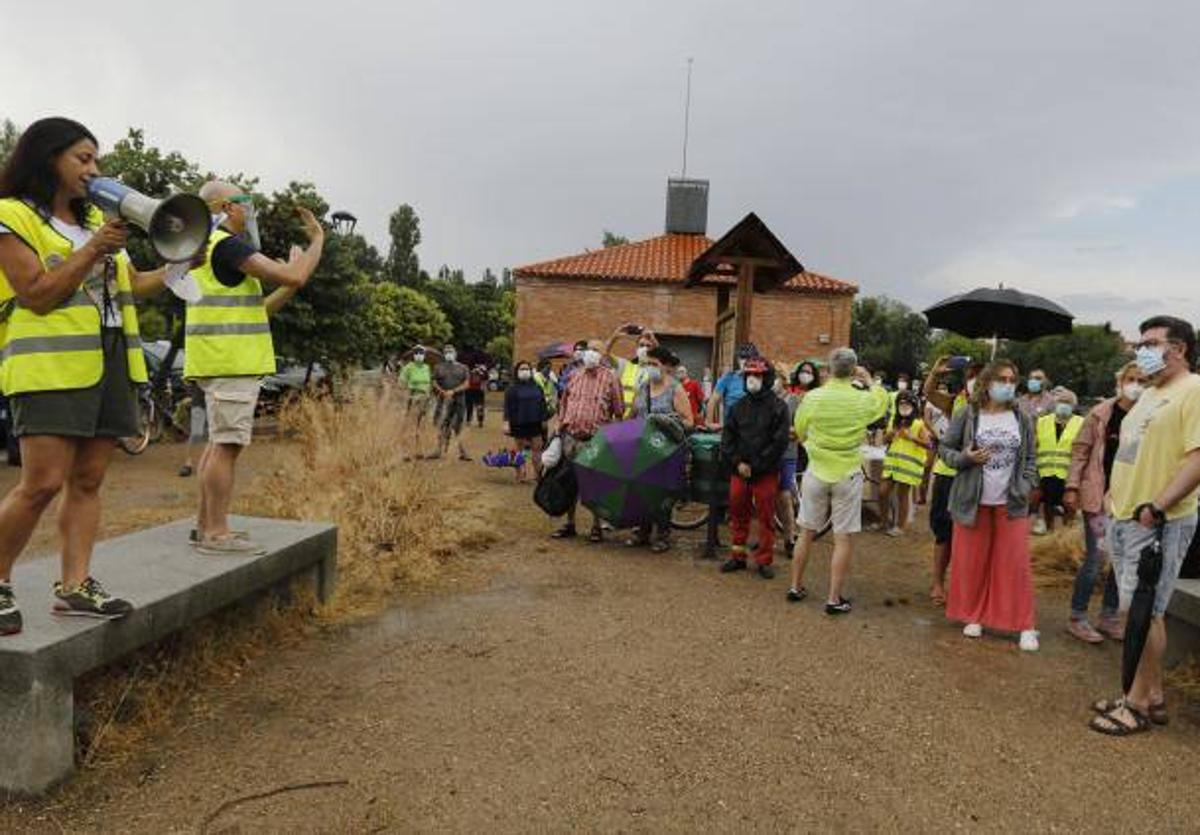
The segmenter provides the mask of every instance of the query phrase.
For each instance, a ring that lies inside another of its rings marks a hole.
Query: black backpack
[[[564,515],[575,503],[578,493],[578,485],[572,464],[564,457],[557,465],[544,471],[535,488],[533,496],[535,504],[551,517]]]

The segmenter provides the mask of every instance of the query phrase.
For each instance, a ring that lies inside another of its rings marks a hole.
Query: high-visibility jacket
[[[197,282],[202,294],[198,302],[188,302],[185,332],[185,378],[202,378],[269,375],[275,373],[276,365],[272,338],[260,282],[247,274],[238,285],[230,288],[219,281],[212,267],[212,256],[217,244],[232,235],[220,227],[210,235],[205,264],[191,273]]]
[[[883,466],[883,476],[899,483],[918,487],[923,479],[928,452],[926,447],[912,440],[895,436],[886,450]],[[908,429],[909,434],[919,438],[925,426],[921,419],[915,419]]]
[[[1056,417],[1052,412],[1037,419],[1036,455],[1038,474],[1040,478],[1055,477],[1065,480],[1068,476],[1071,462],[1072,445],[1084,423],[1084,419],[1077,415],[1072,415],[1063,428],[1061,434],[1057,432]]]
[[[625,406],[624,419],[632,418],[633,409],[640,379],[641,365],[631,360],[622,360],[620,364],[619,380],[622,391],[623,401]]]
[[[543,393],[543,398],[546,404],[548,411],[548,415],[553,416],[557,411],[557,391],[554,382],[540,372],[535,371],[533,375],[533,379]]]
[[[104,359],[101,335],[102,321],[98,304],[88,292],[94,279],[90,279],[47,314],[38,314],[22,305],[4,274],[0,271],[0,380],[0,391],[10,396],[23,393],[87,388],[98,384],[104,375]],[[55,230],[48,220],[26,202],[16,198],[0,199],[0,223],[29,246],[47,271],[64,262],[74,251],[73,243]],[[138,384],[148,381],[130,279],[131,263],[123,250],[112,257],[116,281],[116,302],[121,312],[130,379]],[[89,228],[98,228],[104,221],[99,209],[90,208],[85,222]],[[94,294],[102,298],[103,288]]]
[[[950,466],[943,461],[940,456],[935,456],[935,461],[933,469],[933,474],[946,476],[953,478],[956,474],[956,469]],[[961,412],[968,404],[968,400],[964,393],[960,392],[955,398],[952,405],[951,420]]]

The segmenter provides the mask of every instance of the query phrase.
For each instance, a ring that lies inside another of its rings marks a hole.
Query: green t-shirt
[[[862,458],[861,449],[867,427],[887,414],[890,403],[888,392],[879,385],[866,390],[854,387],[849,380],[834,379],[806,394],[797,410],[794,425],[797,437],[808,453],[810,470],[814,476],[827,483],[840,482],[861,467]]]
[[[427,394],[431,391],[432,373],[430,366],[424,362],[410,361],[402,367],[399,377],[400,381],[410,392],[418,394]]]

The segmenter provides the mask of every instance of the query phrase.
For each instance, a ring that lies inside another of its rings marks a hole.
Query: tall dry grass
[[[1053,531],[1044,536],[1032,537],[1030,550],[1035,583],[1040,587],[1052,588],[1068,586],[1073,583],[1075,575],[1082,562],[1084,554],[1082,520],[1068,527],[1061,525]]]
[[[404,429],[403,407],[389,390],[361,390],[346,402],[305,398],[291,404],[281,414],[274,469],[239,491],[238,512],[283,518],[332,521],[338,525],[338,578],[335,598],[330,605],[317,606],[310,590],[303,590],[287,603],[269,597],[219,613],[78,682],[76,697],[81,716],[80,761],[85,766],[114,766],[136,758],[156,735],[182,723],[204,719],[215,687],[234,682],[266,654],[298,642],[324,624],[379,611],[401,591],[429,583],[456,552],[485,546],[493,538],[484,521],[463,514],[467,495],[438,489],[431,470],[419,470],[404,461],[412,435]]]

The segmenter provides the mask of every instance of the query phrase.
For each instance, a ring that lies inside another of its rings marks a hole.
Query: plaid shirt
[[[581,369],[572,374],[560,402],[561,428],[573,437],[588,437],[595,433],[598,427],[609,422],[620,419],[624,411],[623,397],[620,385],[612,370],[602,365],[593,369]]]

